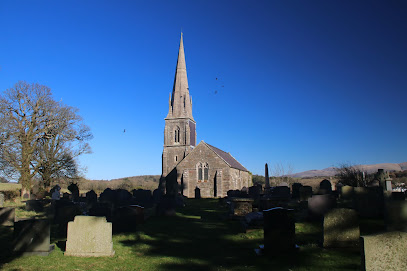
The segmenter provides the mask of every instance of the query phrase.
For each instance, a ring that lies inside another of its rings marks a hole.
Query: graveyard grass
[[[63,241],[67,240],[55,238],[54,230],[51,234],[51,243],[57,244],[54,251],[47,257],[35,256],[13,257],[8,246],[11,240],[11,229],[6,227],[0,227],[0,270],[6,270],[144,270],[292,270],[360,270],[360,255],[359,250],[322,249],[318,244],[322,233],[321,225],[317,223],[296,223],[296,233],[297,243],[300,247],[299,251],[290,255],[270,256],[257,256],[254,251],[263,241],[263,229],[257,229],[244,234],[238,221],[224,219],[225,207],[220,207],[218,199],[188,199],[186,208],[180,209],[175,217],[151,217],[133,233],[113,234],[115,256],[107,258],[87,258],[69,257],[63,255]]]

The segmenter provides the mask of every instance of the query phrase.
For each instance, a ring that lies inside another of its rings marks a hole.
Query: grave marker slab
[[[252,212],[252,207],[254,200],[250,198],[234,198],[230,201],[232,202],[231,209],[233,215],[236,216],[244,216]]]
[[[264,249],[265,253],[282,253],[291,251],[295,249],[295,225],[294,220],[290,214],[294,210],[278,207],[263,211],[264,223]]]
[[[407,262],[406,258],[407,252],[407,233],[403,232],[388,232],[386,233],[378,234],[361,237],[362,249],[361,248],[362,255],[361,260],[362,270],[371,271],[381,271],[386,270],[399,271],[403,271],[407,270]]]
[[[65,256],[90,257],[101,257],[112,256],[116,253],[113,249],[112,234],[112,223],[106,221],[106,217],[80,216],[76,216],[74,221],[68,223],[68,231]]]
[[[323,230],[324,235],[323,238],[323,247],[358,247],[359,245],[360,232],[357,211],[350,209],[337,208],[339,209],[333,209],[324,215]]]
[[[50,245],[50,224],[48,220],[44,219],[30,219],[26,220],[22,220],[15,222],[14,227],[14,233],[13,248],[14,252],[24,255],[34,255],[47,256],[54,249],[54,245]]]

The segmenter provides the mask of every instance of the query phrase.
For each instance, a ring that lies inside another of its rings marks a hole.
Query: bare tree
[[[0,98],[0,169],[3,174],[17,178],[24,188],[30,189],[33,176],[37,174],[47,178],[53,176],[47,172],[59,172],[64,164],[66,169],[72,168],[73,158],[82,153],[87,152],[89,148],[86,144],[76,152],[72,150],[72,142],[81,141],[89,139],[90,133],[82,134],[77,128],[81,120],[77,114],[77,109],[65,106],[60,102],[56,102],[52,97],[51,91],[48,87],[38,84],[29,84],[20,80],[14,87],[6,90]]]
[[[273,168],[271,171],[272,179],[275,185],[277,185],[284,182],[290,185],[292,182],[292,177],[289,175],[293,173],[293,169],[292,165],[288,163],[288,164],[284,166],[281,162],[274,164]]]
[[[347,185],[357,187],[364,187],[368,185],[373,179],[364,172],[363,171],[360,166],[347,164],[341,164],[340,166],[335,168],[336,172],[336,175],[341,183],[344,185]]]

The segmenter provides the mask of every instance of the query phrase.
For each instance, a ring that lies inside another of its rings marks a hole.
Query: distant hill
[[[398,171],[407,170],[407,162],[406,162],[398,164],[394,163],[385,163],[370,165],[358,165],[359,168],[364,171],[368,173],[372,173],[377,172],[378,169],[383,169],[386,171]],[[288,176],[293,177],[299,178],[320,177],[325,177],[335,176],[336,172],[334,167],[331,167],[320,170],[310,170],[302,172],[291,174]]]

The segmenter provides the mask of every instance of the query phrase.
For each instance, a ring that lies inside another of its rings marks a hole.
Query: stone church
[[[196,123],[192,114],[192,100],[189,94],[186,66],[183,43],[183,38],[181,33],[180,44],[173,88],[169,101],[169,109],[167,117],[165,118],[164,141],[164,147],[162,157],[162,182],[165,182],[165,188],[167,193],[180,193],[188,197],[195,197],[195,189],[199,190],[201,197],[225,197],[228,190],[242,189],[251,185],[251,175],[247,169],[243,166],[229,153],[223,151],[202,141],[196,146]]]

